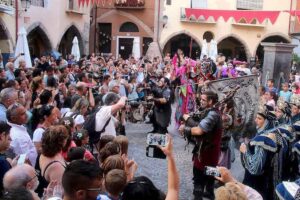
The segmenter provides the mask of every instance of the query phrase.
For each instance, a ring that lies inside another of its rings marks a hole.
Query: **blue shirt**
[[[6,108],[3,104],[0,104],[0,121],[6,122],[7,120],[6,113],[7,109]]]
[[[279,97],[283,97],[285,101],[290,102],[290,97],[291,99],[292,92],[288,91],[287,92],[281,91],[279,93]]]
[[[275,87],[271,88],[267,87],[265,88],[266,92],[275,92],[277,95],[277,89]]]

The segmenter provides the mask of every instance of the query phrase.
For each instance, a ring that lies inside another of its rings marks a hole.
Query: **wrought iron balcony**
[[[3,12],[9,14],[13,15],[12,14],[14,13],[15,1],[16,0],[0,0],[0,12]]]
[[[145,0],[116,0],[115,3],[115,7],[119,9],[144,9],[145,7]]]

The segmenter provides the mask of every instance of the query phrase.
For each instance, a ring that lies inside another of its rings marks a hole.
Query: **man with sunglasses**
[[[26,154],[32,166],[35,166],[37,156],[37,152],[35,147],[29,135],[25,126],[22,126],[27,123],[27,117],[26,110],[21,104],[15,103],[9,107],[6,113],[8,121],[8,124],[12,127],[10,131],[10,135],[12,140],[11,145],[10,143],[11,148],[16,155]]]

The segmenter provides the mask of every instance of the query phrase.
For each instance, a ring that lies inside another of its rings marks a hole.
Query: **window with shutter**
[[[263,8],[263,0],[237,0],[237,9],[240,10],[262,10]]]

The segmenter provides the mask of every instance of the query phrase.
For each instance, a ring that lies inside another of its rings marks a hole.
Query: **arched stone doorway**
[[[32,58],[39,57],[44,54],[47,53],[51,52],[52,48],[51,43],[47,35],[44,31],[40,26],[37,26],[28,33],[27,36],[30,53],[30,54]]]
[[[264,49],[262,45],[260,44],[263,42],[280,43],[289,43],[291,42],[282,36],[278,35],[272,35],[274,36],[269,36],[263,39],[259,44],[256,51],[256,58],[258,63],[261,67],[263,66],[264,56]]]
[[[60,42],[59,44],[58,51],[63,55],[61,56],[66,57],[66,55],[70,54],[72,49],[72,42],[75,36],[78,38],[79,46],[80,51],[81,55],[84,54],[83,41],[81,34],[77,28],[73,25],[66,30],[66,31],[62,37]]]
[[[248,60],[247,49],[247,47],[238,39],[233,36],[230,36],[225,38],[220,41],[219,42],[217,46],[218,46],[218,53],[221,53],[225,55],[227,59],[229,58],[233,59],[234,58],[238,59],[236,60],[246,61]]]
[[[5,64],[10,55],[13,51],[13,45],[11,36],[9,32],[8,33],[8,29],[3,21],[0,18],[0,52],[3,58],[4,64]]]
[[[190,57],[194,59],[199,58],[200,58],[201,50],[200,44],[196,42],[196,40],[192,37],[184,33],[183,33],[175,36],[168,40],[164,47],[163,51],[164,55],[168,53],[171,53],[172,56],[176,53],[178,49],[181,49],[183,51],[184,55]]]

